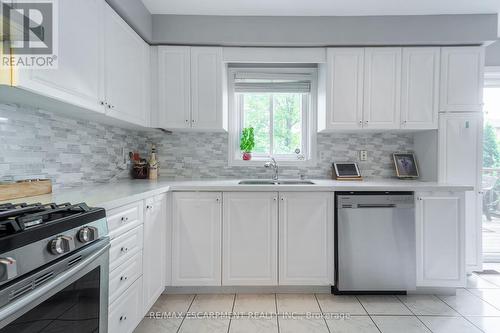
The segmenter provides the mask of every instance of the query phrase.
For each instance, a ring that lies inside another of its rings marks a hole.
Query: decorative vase
[[[251,154],[250,152],[244,152],[242,156],[243,160],[251,160],[252,155]]]

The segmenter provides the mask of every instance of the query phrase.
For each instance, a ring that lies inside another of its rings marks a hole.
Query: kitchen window
[[[229,161],[230,165],[244,165],[261,164],[272,156],[282,165],[309,165],[314,163],[315,142],[316,68],[240,68],[230,67],[229,72],[230,132],[230,144]],[[242,129],[251,127],[254,129],[255,144],[250,161],[243,159],[240,144]]]

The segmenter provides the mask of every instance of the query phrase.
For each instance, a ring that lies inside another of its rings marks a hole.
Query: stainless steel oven
[[[4,297],[14,297],[20,294],[16,300],[0,308],[0,328],[1,333],[67,332],[76,333],[107,332],[109,241],[106,237],[81,250],[46,267],[6,287]],[[58,274],[45,283],[42,282],[54,274]],[[40,283],[40,287],[36,286]]]
[[[105,210],[101,208],[91,208],[83,203],[74,205],[67,203],[61,205],[53,204],[0,204],[0,333],[63,333],[106,333],[108,324],[109,242]]]

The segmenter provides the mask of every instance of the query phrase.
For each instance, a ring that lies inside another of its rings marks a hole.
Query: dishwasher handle
[[[396,204],[359,204],[358,203],[357,208],[396,208]]]

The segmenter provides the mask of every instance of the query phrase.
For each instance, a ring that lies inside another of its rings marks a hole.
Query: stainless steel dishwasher
[[[405,294],[407,290],[415,289],[415,230],[414,197],[412,192],[336,192],[335,197],[335,251],[335,284],[332,288],[332,292],[336,294]]]

